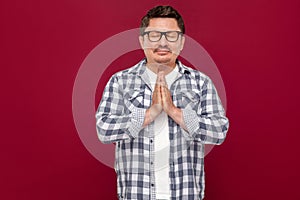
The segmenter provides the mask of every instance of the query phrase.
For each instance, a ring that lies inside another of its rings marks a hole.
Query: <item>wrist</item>
[[[157,116],[162,112],[162,106],[159,104],[152,104],[150,108],[149,109],[150,118],[153,122]]]
[[[168,114],[176,123],[184,129],[187,130],[186,126],[183,119],[183,113],[181,109],[176,107],[173,107]]]
[[[173,105],[174,106],[172,106],[165,110],[166,113],[172,118],[178,115],[178,113],[182,112],[180,111],[182,110],[178,108]]]

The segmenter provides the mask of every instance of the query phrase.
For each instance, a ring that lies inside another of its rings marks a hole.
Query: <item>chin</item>
[[[153,60],[157,63],[164,64],[172,62],[171,61],[171,59],[155,59]]]
[[[153,59],[155,62],[160,63],[168,63],[172,61],[172,58],[168,57],[162,57],[164,56],[160,57],[157,57]]]

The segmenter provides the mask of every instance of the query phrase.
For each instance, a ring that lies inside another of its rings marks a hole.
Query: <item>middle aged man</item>
[[[220,144],[224,141],[228,127],[228,120],[225,116],[223,107],[211,80],[204,74],[183,65],[177,58],[184,45],[185,40],[184,36],[185,30],[182,18],[176,10],[169,6],[157,6],[149,11],[142,19],[139,40],[146,57],[133,67],[117,73],[111,77],[105,89],[96,114],[98,135],[100,140],[105,143],[116,143],[116,154],[115,169],[117,174],[118,192],[119,199],[144,199],[201,200],[204,196],[204,144]]]

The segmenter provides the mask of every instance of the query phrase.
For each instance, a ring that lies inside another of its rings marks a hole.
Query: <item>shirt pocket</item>
[[[125,92],[123,96],[125,104],[129,109],[133,106],[139,108],[143,108],[144,106],[144,91],[139,89],[135,89],[126,91]]]
[[[185,108],[196,109],[196,108],[200,102],[200,91],[198,90],[183,90],[178,92],[173,95],[173,101],[175,105],[179,108]]]

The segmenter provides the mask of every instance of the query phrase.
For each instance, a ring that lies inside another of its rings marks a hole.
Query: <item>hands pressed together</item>
[[[167,85],[164,73],[165,72],[162,71],[158,72],[154,90],[152,98],[152,104],[150,108],[149,107],[150,117],[151,121],[152,121],[163,111],[164,111],[168,114],[175,110],[176,108],[173,103],[170,92]]]
[[[181,109],[177,108],[173,103],[170,91],[169,91],[167,83],[165,77],[164,71],[159,71],[157,74],[157,78],[154,89],[152,99],[152,104],[149,109],[147,109],[145,118],[144,125],[145,126],[154,121],[157,116],[163,111],[167,113],[173,120],[185,129],[186,129],[184,124],[183,122],[182,113]]]

